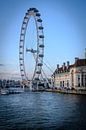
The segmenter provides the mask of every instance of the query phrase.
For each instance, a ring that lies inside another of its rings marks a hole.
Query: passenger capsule
[[[44,55],[43,54],[39,54],[39,57],[44,57]]]
[[[31,11],[32,9],[33,8],[28,9]]]
[[[38,22],[42,22],[42,19],[37,19]]]
[[[20,75],[23,76],[24,76],[24,74]]]
[[[24,71],[22,68],[21,71]]]
[[[42,63],[38,63],[38,66],[42,66],[43,64]]]
[[[41,26],[38,28],[41,30],[43,30],[43,27]]]
[[[26,28],[22,27],[22,31],[23,30]]]
[[[44,38],[44,35],[39,35],[39,38]]]
[[[41,16],[40,13],[36,13],[36,16],[39,16],[37,17]]]
[[[19,53],[22,54],[22,52]]]
[[[28,13],[25,14],[28,15]],[[28,10],[28,12],[29,12],[29,11]]]
[[[21,42],[23,42],[22,38],[20,41]]]
[[[20,45],[20,48],[22,48],[24,47]]]
[[[23,58],[20,58],[20,60],[23,60]]]
[[[36,8],[32,8],[32,10],[36,10]]]
[[[37,8],[30,8],[29,10],[31,11]]]
[[[25,34],[21,33],[22,36],[25,36],[23,35]]]
[[[26,10],[29,12],[30,12],[30,9]]]
[[[28,19],[27,15],[26,17],[25,15],[24,19]]]
[[[40,74],[41,74],[41,71],[38,71],[35,73]]]
[[[40,44],[39,47],[44,48],[44,44]]]
[[[33,11],[36,13],[40,12],[36,9],[36,10]]]
[[[37,78],[36,76],[35,80],[39,80],[38,76]]]
[[[26,24],[26,22],[23,22],[23,24]]]

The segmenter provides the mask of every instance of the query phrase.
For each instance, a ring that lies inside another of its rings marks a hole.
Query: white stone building
[[[59,67],[59,65],[57,65],[57,69],[55,71],[52,76],[53,86],[56,88],[65,88],[70,89],[68,88],[73,89],[86,89],[86,48],[85,51],[85,58],[83,59],[75,58],[75,60],[74,64],[70,65],[68,61],[67,64],[67,66],[64,62],[62,66],[63,67]]]

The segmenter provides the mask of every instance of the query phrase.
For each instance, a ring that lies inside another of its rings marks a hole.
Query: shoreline
[[[75,90],[77,89],[73,90],[61,89],[47,89],[43,90],[31,90],[34,92],[38,92],[36,91],[43,92],[51,92],[64,94],[68,94],[81,95],[86,95],[86,90]],[[15,88],[14,90],[2,89],[0,91],[0,95],[4,95],[15,94],[21,93],[21,91],[15,91]],[[24,92],[24,91],[23,90],[23,92]]]
[[[47,89],[44,91],[48,92],[52,92],[64,94],[68,94],[81,95],[86,95],[86,90],[82,91],[83,90],[73,90],[61,89]]]

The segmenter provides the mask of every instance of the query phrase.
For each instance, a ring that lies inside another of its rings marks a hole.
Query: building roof
[[[82,66],[86,66],[86,59],[77,59],[77,60],[74,65],[76,67]]]
[[[56,69],[53,74],[53,75],[57,73],[59,73],[68,72],[70,68],[75,67],[86,66],[86,59],[80,59],[78,58],[75,62],[75,63],[68,66],[65,66],[63,70],[63,66],[58,68],[58,70]]]

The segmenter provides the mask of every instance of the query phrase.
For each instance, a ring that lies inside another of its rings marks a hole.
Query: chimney
[[[57,64],[57,72],[59,68],[59,64]]]
[[[65,68],[65,61],[63,64],[63,71]]]
[[[67,62],[67,70],[69,68],[69,64],[70,64],[68,60]]]
[[[79,58],[77,57],[75,57],[75,64]]]

